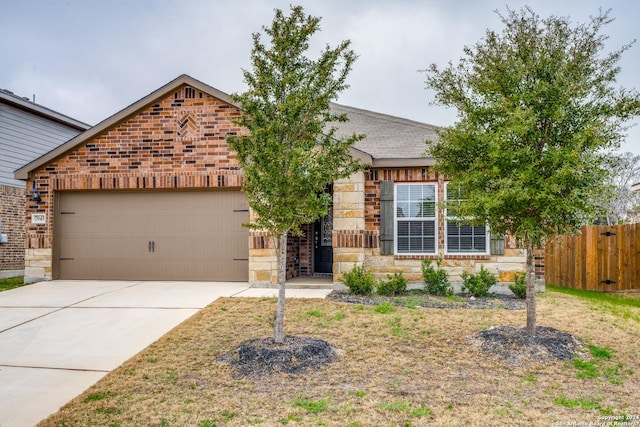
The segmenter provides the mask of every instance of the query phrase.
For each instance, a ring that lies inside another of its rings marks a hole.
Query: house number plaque
[[[46,214],[44,213],[35,213],[31,215],[31,220],[32,224],[46,224]]]

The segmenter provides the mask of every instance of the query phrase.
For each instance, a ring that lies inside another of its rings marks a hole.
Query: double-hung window
[[[464,199],[464,196],[459,187],[453,186],[447,184],[445,188],[446,206],[446,224],[445,228],[446,236],[446,252],[450,254],[462,254],[473,253],[488,254],[488,227],[485,225],[474,225],[459,216],[457,208]]]
[[[395,252],[399,254],[435,254],[437,250],[437,189],[436,184],[396,184],[395,189],[395,226],[396,234],[394,239],[396,243]]]

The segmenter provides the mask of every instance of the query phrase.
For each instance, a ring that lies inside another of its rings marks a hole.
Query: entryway
[[[333,213],[331,208],[327,215],[321,218],[313,224],[313,271],[314,275],[328,275],[332,273],[333,263],[333,250],[332,241],[333,219]]]

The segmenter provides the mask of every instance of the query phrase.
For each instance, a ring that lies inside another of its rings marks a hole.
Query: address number
[[[42,213],[31,214],[31,220],[32,224],[46,224],[46,214]]]

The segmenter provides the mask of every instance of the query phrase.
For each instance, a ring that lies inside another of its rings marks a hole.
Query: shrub
[[[475,297],[484,297],[488,296],[490,287],[497,283],[497,278],[482,266],[481,267],[480,272],[476,274],[469,274],[465,272],[461,275],[463,280],[462,289],[467,290]]]
[[[383,302],[379,304],[377,304],[374,308],[375,313],[386,314],[393,312],[396,308],[395,304],[393,304],[389,302]]]
[[[387,275],[387,281],[381,281],[378,283],[377,292],[380,295],[397,295],[401,294],[405,292],[407,288],[407,279],[403,277],[402,272],[397,272],[393,275]]]
[[[367,271],[364,266],[355,266],[350,272],[345,273],[340,281],[346,286],[348,287],[351,293],[361,295],[371,295],[374,290],[376,282],[371,272]]]
[[[439,258],[436,262],[436,268],[432,267],[430,259],[423,259],[421,267],[425,286],[425,290],[432,295],[446,295],[452,293],[452,289],[448,279],[448,273],[444,270],[440,269],[440,265],[443,259]]]
[[[515,280],[514,284],[509,285],[509,288],[516,297],[520,299],[526,299],[526,272],[516,274],[514,280]]]

